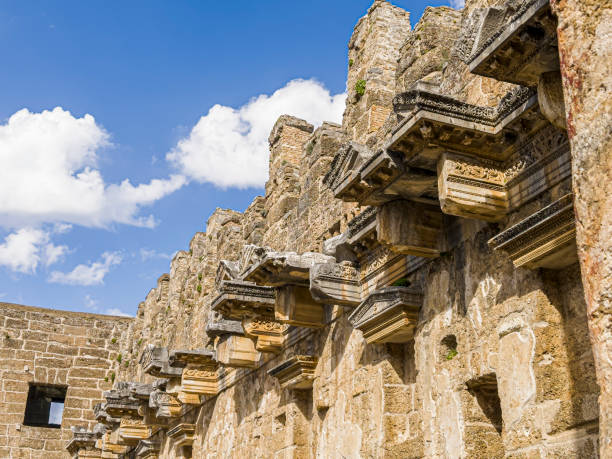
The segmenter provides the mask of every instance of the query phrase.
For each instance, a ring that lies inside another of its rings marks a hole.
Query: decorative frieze
[[[360,305],[354,311],[348,319],[355,329],[361,330],[367,343],[383,343],[387,342],[398,343],[408,342],[413,339],[414,331],[423,299],[422,293],[408,287],[392,287],[383,288],[374,292]]]
[[[575,218],[573,204],[573,195],[569,194],[558,200],[496,236],[489,241],[489,245],[496,250],[500,250],[508,254],[516,267],[523,267],[531,269],[541,268],[560,269],[577,262]]]
[[[207,369],[197,366],[189,366],[184,368],[181,380],[181,392],[187,394],[193,394],[198,397],[197,403],[201,403],[200,395],[211,396],[218,394],[218,380],[219,376],[218,369]],[[182,403],[188,403],[186,400]]]
[[[195,425],[188,423],[181,423],[171,429],[167,433],[167,437],[173,441],[173,445],[178,448],[184,446],[190,446],[193,444],[195,432]]]
[[[318,360],[315,356],[297,355],[275,367],[268,371],[268,374],[278,379],[282,389],[311,389],[312,387],[316,368]]]
[[[180,377],[181,373],[180,369],[170,367],[168,359],[170,358],[166,347],[156,347],[152,345],[147,345],[143,351],[141,356],[140,363],[142,365],[144,373],[148,374],[155,377],[170,378]]]
[[[443,154],[440,159],[438,170],[438,186],[440,206],[443,212],[452,215],[489,221],[498,221],[506,217],[509,207],[508,193],[505,186],[506,176],[502,166],[494,162],[476,161],[469,158],[448,154]]]
[[[361,299],[361,289],[359,281],[359,272],[354,263],[348,262],[337,263],[333,262],[314,264],[310,271],[310,293],[313,299],[317,302],[325,304],[333,304],[353,307],[360,303]]]

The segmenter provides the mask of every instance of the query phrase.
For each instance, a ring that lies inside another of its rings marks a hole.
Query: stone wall
[[[0,379],[2,386],[0,397],[0,458],[65,458],[69,456],[64,447],[72,437],[71,427],[94,428],[93,406],[103,400],[102,392],[112,387],[120,360],[122,366],[128,365],[128,360],[118,359],[120,343],[125,342],[133,319],[81,313],[76,313],[0,303],[0,320],[2,324],[0,342]],[[61,429],[34,427],[22,425],[30,383],[68,386]]]
[[[552,12],[546,0],[472,0],[461,13],[446,7],[429,8],[411,32],[408,13],[382,0],[376,0],[365,17],[359,20],[349,44],[348,101],[342,125],[327,123],[316,129],[303,120],[282,115],[270,135],[270,168],[265,197],[257,197],[243,213],[218,208],[185,251],[179,251],[142,304],[118,351],[128,363],[117,369],[117,381],[143,383],[130,389],[118,384],[107,399],[125,401],[116,418],[103,420],[105,435],[86,451],[116,457],[151,448],[163,458],[513,458],[594,458],[608,455],[607,278],[610,262],[606,256],[609,206],[591,181],[576,179],[591,170],[604,185],[609,172],[604,128],[609,100],[601,72],[579,59],[575,36],[587,36],[595,52],[592,58],[604,69],[606,28],[583,29],[573,21],[592,7],[603,25],[604,9],[561,1]],[[245,329],[256,320],[278,344],[261,350],[257,336]],[[591,130],[583,114],[585,100],[594,100],[600,116]],[[562,69],[569,114],[565,124],[557,70]],[[187,390],[186,378],[206,380],[201,397]],[[273,312],[261,308],[265,289],[272,287]],[[224,289],[238,310],[218,308]],[[555,10],[560,14],[559,37],[571,32],[570,39],[557,41]],[[180,363],[179,353],[193,351],[191,364]],[[592,150],[587,140],[592,133],[602,146]],[[582,193],[577,205],[577,224],[572,193]],[[584,86],[572,84],[577,67]],[[577,263],[576,234],[582,265]]]

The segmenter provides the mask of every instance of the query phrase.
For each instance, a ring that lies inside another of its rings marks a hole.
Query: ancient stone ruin
[[[243,213],[218,209],[208,220],[206,232],[195,234],[187,251],[179,251],[132,320],[0,304],[3,327],[1,355],[0,457],[149,458],[612,458],[612,274],[612,150],[611,146],[612,10],[609,0],[468,0],[465,9],[428,8],[413,30],[407,12],[382,0],[376,0],[356,27],[349,43],[347,103],[342,125],[327,123],[316,129],[303,120],[283,115],[270,133],[270,171],[265,197],[257,197]],[[57,422],[56,406],[63,406],[63,417]]]

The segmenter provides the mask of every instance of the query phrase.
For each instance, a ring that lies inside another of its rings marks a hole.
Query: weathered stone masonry
[[[527,0],[470,0],[461,12],[445,7],[429,8],[411,31],[408,13],[382,0],[376,0],[357,25],[349,44],[347,104],[342,125],[327,123],[316,129],[303,120],[283,115],[270,133],[270,174],[265,197],[257,197],[244,213],[219,209],[209,218],[205,233],[196,233],[187,251],[178,252],[118,342],[125,364],[112,363],[117,380],[92,413],[98,424],[83,422],[66,448],[73,457],[202,458],[610,458],[609,344],[610,204],[604,189],[610,183],[610,35],[605,20],[610,14],[610,2]]]
[[[0,458],[66,458],[65,445],[72,437],[71,427],[80,427],[92,430],[96,424],[92,410],[95,404],[103,401],[103,392],[111,388],[117,371],[120,343],[125,340],[132,319],[99,315],[58,311],[0,303],[0,341],[0,379],[2,386],[0,397]],[[24,414],[29,388],[32,383],[55,386],[67,386],[61,429],[35,427],[24,425]]]

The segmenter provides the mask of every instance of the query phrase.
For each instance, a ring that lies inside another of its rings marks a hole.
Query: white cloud
[[[459,9],[464,8],[465,4],[465,0],[450,0],[450,4],[452,8]]]
[[[114,316],[127,317],[132,317],[132,315],[124,312],[117,308],[110,308],[105,311],[105,314]]]
[[[134,186],[127,179],[119,184],[106,184],[97,166],[99,150],[109,145],[109,134],[97,124],[93,116],[85,115],[81,118],[74,117],[70,112],[58,107],[53,110],[33,113],[24,108],[11,116],[5,124],[0,125],[0,226],[11,228],[37,227],[46,223],[75,224],[91,227],[105,227],[117,223],[149,227],[154,225],[153,216],[140,216],[141,208],[151,204],[176,190],[185,184],[185,177],[175,176]]]
[[[142,262],[147,261],[153,259],[164,259],[168,260],[172,259],[173,255],[160,252],[158,252],[155,250],[151,249],[141,248],[140,251],[140,255]]]
[[[112,266],[120,264],[122,260],[122,255],[118,252],[106,252],[102,254],[102,260],[88,264],[90,265],[83,264],[77,265],[72,271],[65,273],[57,271],[53,271],[48,278],[48,282],[72,285],[81,285],[85,286],[100,285],[104,283],[104,278],[110,270]]]
[[[98,311],[99,309],[97,300],[96,300],[90,296],[92,295],[87,294],[85,297],[84,301],[86,308],[92,311]]]
[[[8,235],[0,246],[0,265],[8,268],[14,271],[24,273],[34,273],[41,262],[47,267],[61,260],[68,251],[68,246],[57,246],[50,242],[50,233],[39,229],[26,227]]]
[[[205,116],[201,117],[187,138],[182,139],[166,158],[175,164],[184,175],[200,182],[208,182],[221,187],[233,187],[244,188],[253,186],[262,187],[268,177],[268,136],[274,124],[280,115],[287,114],[305,119],[316,126],[325,121],[340,122],[345,106],[346,94],[331,95],[329,91],[319,83],[313,80],[294,80],[271,95],[261,95],[252,99],[245,105],[237,109],[220,105],[213,106]]]

